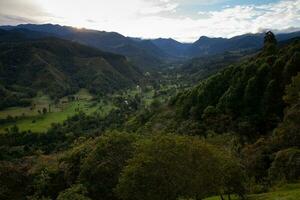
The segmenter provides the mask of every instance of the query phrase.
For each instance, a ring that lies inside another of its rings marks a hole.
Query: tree
[[[269,31],[267,32],[266,33],[264,39],[264,40],[265,45],[266,43],[270,43],[277,44],[277,41],[274,34],[272,33],[274,32]]]
[[[272,181],[278,181],[282,180],[291,181],[295,181],[299,180],[300,176],[300,165],[299,161],[300,157],[300,150],[296,148],[288,148],[277,152],[274,160],[269,170],[269,174]]]
[[[47,113],[47,108],[44,107],[42,110],[42,113],[45,114]]]
[[[279,126],[274,130],[276,144],[282,149],[291,147],[295,147],[300,148],[300,136],[299,132],[300,128],[300,73],[297,73],[299,74],[292,79],[292,83],[286,87],[286,95],[283,97],[285,102],[289,105],[288,106],[285,111],[283,122],[279,124]]]
[[[91,200],[90,198],[86,197],[87,191],[87,190],[83,185],[77,184],[79,185],[74,185],[71,187],[61,192],[60,193],[57,198],[57,200]]]
[[[221,162],[220,166],[221,168],[220,170],[222,175],[220,176],[221,180],[220,195],[222,200],[223,198],[223,194],[227,194],[229,200],[230,200],[230,195],[232,194],[236,194],[242,199],[246,198],[245,197],[246,189],[245,182],[246,174],[245,176],[244,170],[238,159],[232,156],[232,155],[225,151],[219,151],[219,161]]]
[[[284,97],[284,101],[288,104],[290,105],[298,103],[300,99],[300,73],[298,73],[298,75],[292,78],[292,83],[286,87],[286,95]]]
[[[276,48],[277,42],[275,35],[270,31],[266,32],[264,39],[264,49],[263,54],[268,55],[274,54],[276,52]]]
[[[63,171],[56,165],[55,158],[44,158],[46,159],[41,158],[38,163],[31,171],[30,175],[34,178],[31,186],[34,193],[33,197],[37,197],[38,199],[42,197],[49,197],[52,199],[56,197],[57,197],[58,193],[65,188],[66,188],[66,183],[64,180]]]
[[[136,153],[134,157],[128,161],[128,164],[122,172],[116,191],[120,198],[134,200],[175,200],[179,198],[186,198],[201,199],[214,194],[220,194],[223,180],[226,179],[222,172],[220,167],[222,163],[219,156],[219,150],[194,137],[189,137],[169,135],[170,136],[155,136],[149,139],[146,139],[138,143]]]
[[[283,80],[285,84],[289,84],[291,83],[291,79],[292,77],[297,75],[298,72],[299,74],[300,57],[300,52],[295,51],[297,52],[292,53],[292,55],[286,63],[283,70]]]
[[[137,141],[137,136],[123,133],[111,133],[100,137],[96,143],[95,147],[88,155],[83,161],[80,174],[79,179],[84,186],[88,189],[89,196],[94,199],[116,199],[112,189],[117,185],[119,176],[128,159],[131,158],[134,148],[133,144]]]
[[[202,119],[207,129],[215,132],[220,134],[225,132],[229,130],[231,127],[231,117],[222,113],[221,112],[221,111],[213,106],[209,106],[203,111],[202,118]]]
[[[25,196],[27,187],[24,187],[27,185],[29,177],[27,176],[25,168],[18,165],[15,165],[11,162],[0,161],[0,199],[21,199]]]

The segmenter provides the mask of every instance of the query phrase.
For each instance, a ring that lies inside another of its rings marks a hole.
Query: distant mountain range
[[[168,62],[196,57],[209,56],[219,54],[226,52],[237,52],[262,49],[263,43],[264,33],[242,35],[227,39],[228,38],[211,38],[204,36],[200,37],[195,43],[182,43],[170,38],[168,39],[161,38],[157,39],[143,39],[126,37],[116,32],[109,32],[84,29],[79,29],[67,26],[63,26],[50,24],[44,24],[40,25],[34,24],[23,24],[16,26],[0,26],[1,29],[10,30],[17,30],[23,32],[26,30],[32,31],[31,33],[27,33],[29,37],[36,37],[53,36],[77,42],[100,49],[101,50],[119,54],[126,56],[132,61],[141,69],[146,70],[159,68],[161,64]],[[278,41],[286,40],[297,37],[300,37],[300,31],[291,33],[279,34],[276,36]]]
[[[244,51],[258,49],[262,48],[264,40],[265,33],[260,33],[256,34],[247,34],[234,37],[228,39],[224,38],[211,38],[203,36],[198,40],[191,45],[187,50],[186,54],[192,57],[196,57],[208,55],[213,55],[222,53],[230,51]],[[282,41],[286,40],[300,36],[300,32],[295,32],[291,33],[281,34],[276,35],[277,41]]]
[[[118,33],[112,32],[99,31],[84,29],[79,29],[71,27],[65,26],[56,25],[48,24],[39,25],[31,24],[23,24],[25,25],[11,26],[4,26],[0,27],[1,28],[7,30],[14,30],[19,29],[24,30],[24,29],[41,33],[41,37],[44,33],[47,36],[51,35],[60,38],[69,40],[100,49],[101,50],[124,55],[130,58],[135,64],[141,68],[146,68],[157,66],[161,63],[166,59],[167,55],[158,47],[148,40],[135,41]]]

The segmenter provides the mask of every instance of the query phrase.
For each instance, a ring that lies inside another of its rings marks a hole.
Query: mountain
[[[64,26],[49,24],[43,24],[39,25],[35,24],[22,24],[17,26],[1,26],[0,28],[7,30],[29,30],[35,32],[35,35],[53,36],[87,45],[101,50],[119,54],[126,56],[141,69],[144,71],[153,70],[157,70],[165,64],[168,63],[180,60],[184,60],[196,57],[210,56],[227,52],[241,52],[257,50],[261,49],[263,47],[264,33],[250,34],[246,34],[229,38],[212,38],[203,36],[193,43],[181,43],[171,38],[167,39],[162,38],[147,40],[143,39],[126,37],[116,32],[109,32],[84,29],[80,29],[68,26]],[[276,35],[278,41],[288,40],[289,39],[300,36],[300,32],[295,32]]]
[[[187,82],[193,84],[208,77],[229,66],[239,62],[242,60],[249,58],[249,57],[254,55],[257,51],[251,50],[247,51],[233,52],[225,52],[220,54],[203,56],[201,57],[196,57],[185,62],[183,64],[176,68],[176,73],[178,73],[182,75],[181,79],[185,79],[182,81]]]
[[[46,33],[38,32],[20,28],[21,29],[14,29],[9,31],[2,29],[0,29],[0,40],[1,42],[10,41],[22,41],[26,39],[36,39],[48,37],[50,37],[53,35]]]
[[[93,93],[110,92],[131,86],[137,83],[142,76],[141,72],[134,66],[123,56],[105,52],[73,42],[56,38],[28,39],[20,33],[0,30],[0,86],[2,92],[9,99],[17,96],[23,98],[28,98],[38,91],[42,91],[54,98],[60,97],[74,92],[81,88],[87,88]],[[3,98],[2,102],[10,103]],[[17,34],[17,39],[11,36]]]
[[[233,37],[228,39],[226,38],[212,38],[204,36],[201,36],[198,40],[193,43],[182,43],[175,40],[171,38],[167,39],[163,38],[153,39],[150,41],[164,52],[164,53],[168,55],[168,58],[174,61],[179,59],[183,60],[192,58],[199,57],[199,59],[207,59],[206,56],[210,56],[226,54],[244,54],[247,52],[253,52],[258,50],[263,47],[264,39],[264,33],[259,33],[255,34],[246,34]],[[300,37],[300,31],[295,32],[287,33],[279,33],[275,36],[279,42],[291,39],[293,38]],[[142,39],[132,38],[136,41],[143,41]]]
[[[6,30],[25,29],[33,31],[38,32],[49,34],[56,37],[69,40],[93,47],[97,48],[101,50],[128,56],[136,65],[142,69],[156,67],[162,63],[162,59],[168,55],[165,53],[151,42],[146,40],[137,41],[133,39],[124,36],[118,33],[114,32],[97,31],[93,30],[85,29],[79,29],[67,26],[63,26],[50,24],[44,24],[40,25],[32,24],[22,24],[17,26],[2,26],[1,28]]]
[[[201,37],[189,47],[186,51],[186,55],[192,57],[196,57],[208,55],[213,55],[222,53],[230,51],[238,51],[257,50],[263,47],[264,37],[264,33],[259,33],[257,34],[246,34],[238,36],[233,37],[228,39],[224,38],[211,38],[203,36]],[[278,41],[286,40],[300,36],[300,32],[292,32],[294,33],[277,34],[276,37]]]
[[[186,56],[185,53],[188,48],[191,44],[187,43],[181,43],[171,38],[167,39],[161,38],[157,38],[159,39],[155,39],[151,40],[153,43],[165,52],[169,54],[171,56],[175,58],[181,57],[185,57]]]

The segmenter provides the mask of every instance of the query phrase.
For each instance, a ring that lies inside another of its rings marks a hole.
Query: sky
[[[127,36],[145,38],[172,38],[182,42],[192,42],[196,40],[201,36],[218,37],[231,37],[247,33],[255,33],[267,30],[274,30],[280,32],[290,32],[296,30],[300,30],[300,0],[0,0],[0,25],[14,25],[26,23],[35,23],[39,24],[48,23],[58,24],[72,26],[79,28],[85,28],[108,31],[115,31]]]

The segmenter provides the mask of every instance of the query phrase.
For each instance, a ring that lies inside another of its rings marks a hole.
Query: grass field
[[[117,94],[117,95],[125,97],[133,97],[136,95],[140,95],[142,100],[142,105],[146,107],[150,106],[151,104],[154,100],[158,100],[160,102],[165,102],[170,95],[174,95],[176,92],[171,93],[173,92],[171,91],[176,91],[176,86],[174,85],[162,85],[161,83],[160,88],[155,91],[155,90],[152,86],[148,86],[146,90],[142,91],[141,89],[137,88],[133,88],[129,90],[126,91],[125,95],[121,95]],[[156,91],[156,93],[165,92],[158,95],[155,95]]]
[[[67,118],[72,116],[81,111],[87,113],[85,114],[90,114],[94,112],[98,112],[103,115],[106,115],[115,107],[109,102],[104,103],[104,101],[97,102],[91,101],[92,97],[86,90],[81,90],[75,95],[74,95],[77,100],[71,102],[67,102],[66,97],[60,100],[68,103],[61,103],[57,105],[51,105],[51,111],[44,114],[40,114],[37,110],[42,110],[44,107],[48,109],[50,103],[52,103],[48,97],[43,95],[36,97],[33,101],[35,105],[34,110],[30,107],[24,107],[26,108],[18,107],[11,108],[1,111],[0,112],[0,118],[5,118],[9,115],[14,117],[16,116],[20,117],[16,123],[6,124],[0,126],[0,132],[4,132],[6,128],[11,128],[14,124],[18,126],[20,130],[25,131],[30,130],[34,132],[44,132],[54,123],[59,123],[65,121]]]
[[[85,89],[81,89],[76,95],[72,95],[74,100],[70,101],[68,97],[64,97],[59,100],[59,103],[55,104],[49,97],[41,93],[39,93],[36,97],[32,99],[32,106],[28,107],[15,107],[6,109],[0,111],[0,119],[4,119],[8,117],[6,116],[18,117],[17,121],[13,123],[9,123],[0,125],[0,133],[5,131],[5,129],[9,128],[15,125],[22,131],[26,131],[30,130],[34,132],[45,132],[54,123],[60,123],[66,120],[67,118],[72,116],[81,111],[87,113],[85,114],[90,114],[94,112],[98,112],[103,116],[107,115],[110,111],[116,107],[111,101],[105,100],[106,96],[99,102],[93,100],[93,96]],[[142,106],[148,107],[156,99],[162,102],[164,101],[167,95],[160,95],[155,97],[155,91],[153,87],[149,86],[146,90],[142,91],[142,89],[138,87],[131,88],[125,91],[117,92],[114,94],[107,96],[110,98],[121,97],[125,99],[135,98],[135,95],[140,95],[142,103]],[[161,86],[160,91],[167,91],[173,87]],[[47,109],[47,112],[43,114],[43,109]]]
[[[38,96],[32,99],[32,105],[34,106],[24,107],[13,107],[3,110],[0,111],[0,119],[4,119],[5,118],[9,115],[13,117],[20,116],[18,117],[25,116],[23,117],[30,116],[36,116],[39,114],[38,110],[42,111],[43,108],[49,108],[49,104],[51,104],[52,103],[49,97],[45,95],[41,94],[38,95]],[[57,111],[57,108],[56,110],[53,111]]]
[[[287,185],[277,188],[275,188],[271,191],[267,193],[257,194],[249,195],[247,198],[247,200],[300,200],[300,184],[287,184]],[[220,197],[218,196],[214,196],[216,197],[207,198],[204,200],[220,200]],[[234,197],[230,198],[233,200],[238,200],[238,198]],[[226,198],[225,198],[226,200],[228,199]]]

